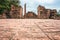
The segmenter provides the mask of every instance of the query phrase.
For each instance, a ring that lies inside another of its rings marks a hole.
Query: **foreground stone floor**
[[[0,19],[0,40],[60,40],[60,20],[46,19]]]

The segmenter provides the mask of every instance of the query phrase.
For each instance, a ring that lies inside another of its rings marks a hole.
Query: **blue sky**
[[[38,5],[41,5],[46,7],[44,8],[51,9],[55,9],[59,10],[60,8],[60,0],[20,0],[21,3],[20,4],[24,9],[24,4],[26,3],[27,8],[26,8],[28,13],[28,11],[33,11],[33,12],[37,13],[37,9]]]

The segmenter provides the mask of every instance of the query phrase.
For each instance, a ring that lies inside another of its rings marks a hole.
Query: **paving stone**
[[[60,40],[60,20],[46,19],[0,19],[0,40]]]

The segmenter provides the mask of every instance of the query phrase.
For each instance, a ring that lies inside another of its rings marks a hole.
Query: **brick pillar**
[[[2,15],[0,15],[0,19],[3,19]]]
[[[15,6],[13,5],[11,5],[11,11],[15,10]]]
[[[47,19],[49,19],[51,11],[49,8],[47,11]]]
[[[10,15],[12,19],[13,17],[14,19],[14,15],[13,15],[15,10],[15,6],[13,5],[11,5]]]
[[[4,12],[2,15],[3,20],[4,19],[8,18],[7,17],[7,16]]]
[[[26,3],[24,6],[24,14],[26,18]]]
[[[20,15],[20,18],[24,17],[23,16],[23,9],[24,8],[20,7],[20,13],[19,11]]]
[[[40,8],[39,7],[37,8],[38,12],[37,10],[38,16],[39,19],[40,17]]]
[[[56,9],[52,10],[54,11],[54,20],[56,18],[57,10]]]

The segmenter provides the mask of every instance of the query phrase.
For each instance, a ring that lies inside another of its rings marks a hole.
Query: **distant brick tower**
[[[18,9],[19,13],[19,17],[22,18],[23,16],[23,9],[20,5],[19,7],[19,11]]]
[[[26,3],[24,6],[24,17],[26,17]]]
[[[57,11],[58,10],[55,9],[51,10],[50,18],[53,19],[55,19],[57,12]]]
[[[40,5],[39,5],[37,9],[38,11],[38,18],[43,19],[47,18],[44,16],[46,15],[45,12],[45,7]]]
[[[38,9],[37,13],[38,11],[38,18],[40,18],[40,7],[38,5],[37,11]]]
[[[16,6],[12,5],[11,6],[10,14],[11,18],[14,18],[13,12],[14,14],[15,7]]]
[[[46,9],[47,12],[45,13],[47,13],[46,18],[49,19],[51,13],[51,9]]]

